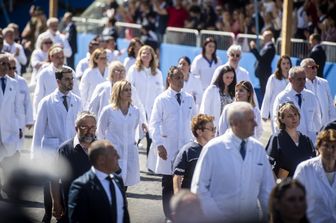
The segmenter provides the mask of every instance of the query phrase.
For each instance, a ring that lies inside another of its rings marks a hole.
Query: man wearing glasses
[[[76,133],[75,128],[75,122],[77,115],[82,109],[80,98],[72,92],[74,79],[73,76],[73,71],[68,67],[63,66],[63,67],[55,72],[56,79],[58,87],[54,92],[43,98],[38,107],[32,143],[32,156],[39,158],[41,152],[42,154],[41,158],[43,158],[45,153],[49,152],[52,156],[56,155],[56,151],[62,143],[74,137]],[[49,184],[45,186],[44,194],[45,214],[43,222],[50,222],[51,216],[51,210],[52,206],[50,193]]]
[[[88,155],[88,149],[91,143],[96,140],[96,118],[94,114],[90,112],[84,111],[77,116],[75,125],[76,133],[75,137],[63,143],[58,150],[59,156],[59,161],[61,158],[61,163],[63,159],[68,162],[70,175],[66,178],[57,179],[52,183],[51,190],[52,197],[53,203],[53,215],[57,220],[59,222],[68,222],[67,211],[68,195],[70,186],[73,180],[74,180],[89,170],[91,166]]]
[[[302,60],[300,64],[301,67],[305,70],[306,76],[306,83],[305,87],[316,95],[320,106],[322,118],[322,124],[323,126],[336,119],[336,112],[335,108],[333,104],[333,100],[330,89],[328,81],[325,79],[317,76],[319,67],[312,58],[307,58],[303,60]]]

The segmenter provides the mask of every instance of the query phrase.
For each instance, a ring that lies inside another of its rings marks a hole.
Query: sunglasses
[[[54,42],[48,41],[47,41],[42,44],[48,44],[49,45],[53,43]]]
[[[16,70],[16,69],[15,65],[14,67],[9,67],[9,70]]]
[[[230,54],[231,58],[232,57],[240,58],[240,54]]]
[[[313,69],[318,69],[319,67],[319,65],[313,65],[311,66],[307,66],[308,68]]]

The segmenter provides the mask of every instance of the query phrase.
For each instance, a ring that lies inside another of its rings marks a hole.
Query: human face
[[[49,50],[53,43],[51,39],[47,39],[43,41],[42,44],[42,50],[46,52]]]
[[[8,71],[8,75],[13,78],[15,77],[16,65],[15,61],[14,60],[10,60],[9,63]]]
[[[311,61],[307,63],[304,67],[306,75],[307,78],[311,80],[314,80],[317,75],[318,65],[313,61]]]
[[[107,153],[105,157],[104,156],[105,160],[104,165],[106,169],[107,172],[110,173],[116,172],[119,168],[118,159],[120,158],[116,150],[111,146],[107,146]]]
[[[202,131],[201,137],[207,142],[211,140],[211,139],[215,137],[216,129],[216,128],[212,122],[207,122],[209,123],[206,123]]]
[[[113,50],[114,50],[116,46],[115,41],[114,39],[111,39],[107,41],[107,48]]]
[[[126,84],[128,85],[125,85],[120,94],[120,98],[122,102],[123,101],[131,102],[132,93],[132,89],[130,84]]]
[[[54,23],[50,23],[49,27],[50,31],[53,31],[51,32],[56,33],[58,30],[58,22],[52,22]]]
[[[335,161],[336,159],[336,141],[323,141],[319,147],[318,150],[321,156],[321,159],[324,161],[330,162],[331,161]]]
[[[96,62],[98,67],[105,67],[107,62],[107,58],[106,53],[102,53],[98,56],[99,57],[95,59]]]
[[[63,51],[61,52],[55,53],[55,54],[51,56],[51,61],[57,69],[58,68],[59,68],[63,66],[64,64],[64,55]]]
[[[125,67],[116,67],[112,70],[111,75],[111,79],[112,83],[114,83],[121,80],[125,79],[125,72],[126,72],[124,68]]]
[[[0,76],[3,76],[8,73],[9,65],[9,61],[8,57],[2,57],[0,60]]]
[[[184,85],[184,78],[183,74],[179,69],[175,69],[172,76],[168,76],[168,80],[170,88],[177,92],[180,92]]]
[[[150,63],[152,59],[152,55],[150,50],[149,49],[145,49],[141,51],[140,54],[140,58],[142,62],[145,66],[149,66]]]
[[[300,123],[300,118],[298,113],[294,110],[289,108],[289,109],[284,110],[283,115],[283,117],[281,117],[281,122],[285,124],[287,130],[288,129],[296,129]]]
[[[239,51],[233,51],[228,54],[228,58],[230,66],[237,68],[235,67],[237,67],[241,57],[241,52]]]
[[[66,93],[72,90],[73,88],[73,74],[69,72],[70,73],[63,73],[63,76],[61,80],[57,80],[57,81],[59,85],[59,89],[62,93]]]
[[[291,82],[292,87],[295,91],[299,93],[304,89],[306,80],[306,76],[305,72],[299,72],[301,73],[297,73],[294,77],[290,78],[289,77],[290,84]]]
[[[139,42],[136,42],[134,46],[134,51],[136,56],[138,54],[139,50],[142,46]]]
[[[76,126],[76,131],[78,136],[79,142],[84,143],[90,143],[94,141],[96,137],[95,133],[97,128],[96,125],[96,121],[94,118],[90,117],[85,117],[79,122],[77,128]]]
[[[181,59],[178,64],[179,67],[184,75],[185,75],[189,74],[190,70],[190,66],[186,60],[182,59]]]
[[[236,101],[243,101],[248,102],[248,100],[250,96],[250,94],[244,87],[240,86],[236,86],[235,91],[235,97]]]
[[[12,43],[14,42],[14,32],[10,31],[6,33],[5,38],[6,41],[11,44]]]
[[[209,42],[205,47],[205,54],[210,55],[212,55],[215,51],[216,47],[215,43],[211,42]]]
[[[288,59],[284,58],[281,60],[280,66],[282,73],[282,74],[286,74],[286,78],[288,73],[289,72],[290,66],[290,61]]]
[[[248,110],[247,112],[246,110],[244,117],[240,120],[237,121],[237,124],[235,129],[236,131],[236,135],[241,138],[244,139],[249,137],[253,135],[254,134],[254,130],[257,125],[256,121],[255,120],[255,116],[253,110]]]
[[[305,195],[303,191],[298,187],[292,187],[288,189],[280,199],[277,208],[281,215],[283,219],[287,222],[300,222],[300,220],[304,217],[307,207],[307,205]]]
[[[229,86],[231,84],[234,79],[234,72],[230,71],[226,73],[224,73],[223,77],[223,81],[225,86]]]

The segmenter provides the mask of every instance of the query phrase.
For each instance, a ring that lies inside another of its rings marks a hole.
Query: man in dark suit
[[[69,189],[71,184],[74,180],[82,175],[90,169],[91,165],[88,155],[88,149],[90,145],[96,138],[95,134],[96,128],[96,119],[94,114],[86,111],[82,111],[77,117],[75,125],[76,131],[76,136],[72,139],[65,142],[61,145],[58,151],[59,155],[59,164],[62,165],[62,161],[64,160],[68,163],[69,167],[69,171],[70,175],[66,177],[59,179],[52,183],[51,187],[51,191],[53,204],[53,215],[57,220],[57,222],[61,222],[63,223],[68,222],[67,213],[67,206]],[[61,181],[61,184],[58,182]]]
[[[268,30],[267,30],[263,32],[263,41],[264,45],[260,51],[260,53],[256,47],[256,43],[253,41],[250,42],[251,53],[252,52],[256,58],[255,69],[255,76],[259,78],[261,91],[263,96],[265,92],[267,81],[269,77],[272,73],[272,69],[271,65],[275,55],[275,46],[272,39],[273,39],[273,35],[272,31]]]
[[[105,140],[100,140],[92,143],[89,148],[89,159],[92,165],[91,169],[83,175],[75,180],[71,185],[69,193],[68,211],[69,213],[69,222],[84,223],[94,222],[105,223],[126,223],[130,222],[127,206],[127,202],[124,190],[124,185],[122,179],[114,174],[119,168],[118,162],[119,156],[117,152],[110,142]]]
[[[317,71],[317,76],[323,78],[324,76],[323,74],[324,68],[326,61],[326,54],[321,44],[321,37],[319,34],[315,33],[313,34],[311,34],[309,38],[309,42],[311,49],[311,50],[308,57],[314,59],[314,60],[319,67]]]
[[[75,69],[74,64],[74,59],[75,55],[77,52],[77,32],[76,25],[73,23],[72,18],[72,13],[68,12],[66,12],[63,18],[64,26],[63,35],[64,33],[69,43],[72,50],[72,52],[71,56],[67,58],[67,65],[74,69]]]

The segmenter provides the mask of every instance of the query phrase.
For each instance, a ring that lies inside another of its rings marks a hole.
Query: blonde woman
[[[107,58],[105,50],[101,48],[99,48],[94,51],[90,57],[89,66],[89,68],[85,70],[79,86],[80,94],[84,110],[88,110],[89,103],[91,98],[91,96],[95,88],[98,84],[103,82],[107,80],[108,76],[108,73]]]
[[[146,115],[147,121],[149,120],[152,110],[155,98],[163,91],[163,80],[161,71],[157,67],[157,61],[155,53],[153,49],[150,46],[146,45],[141,47],[138,53],[135,64],[131,66],[127,74],[126,78],[136,89],[138,93],[140,100],[144,107]]]
[[[125,80],[122,80],[115,83],[112,88],[112,92],[110,104],[104,107],[98,120],[97,133],[98,138],[109,140],[115,147],[120,157],[119,161],[119,165],[121,169],[121,175],[126,186],[134,185],[140,181],[140,173],[139,164],[138,149],[135,140],[135,131],[139,124],[140,120],[139,110],[132,105],[132,88],[131,83]]]

